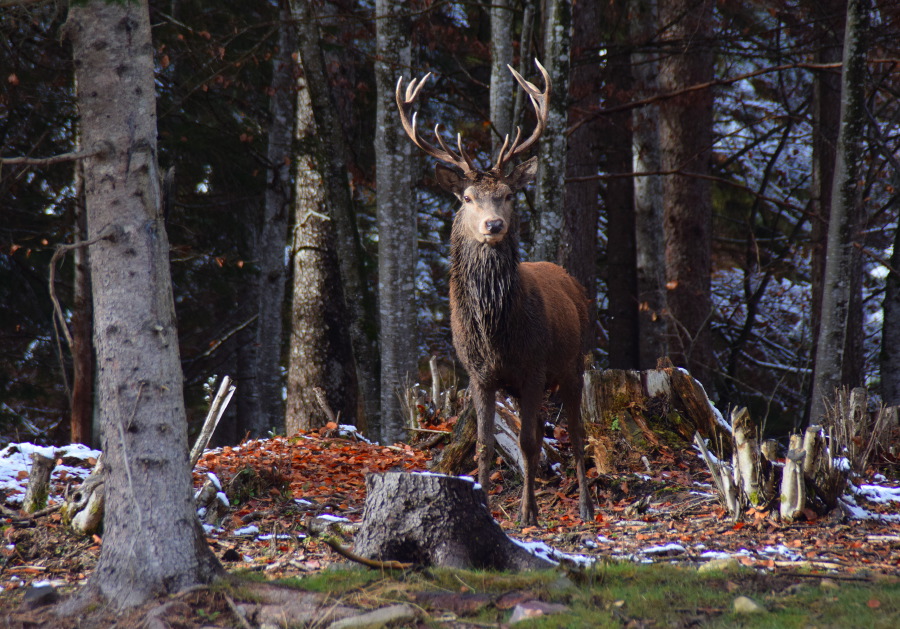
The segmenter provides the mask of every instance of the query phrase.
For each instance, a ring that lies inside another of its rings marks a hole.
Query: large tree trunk
[[[590,0],[574,4],[571,81],[572,102],[569,113],[569,122],[573,125],[582,122],[570,136],[571,145],[566,164],[566,183],[563,232],[567,235],[561,242],[560,259],[562,265],[586,290],[589,304],[588,321],[597,321],[597,236],[600,207],[600,183],[597,176],[601,160],[604,126],[603,121],[589,116],[601,106],[599,90],[602,83],[602,68],[598,58],[597,44],[601,21],[601,3],[597,0]],[[586,353],[596,348],[596,327],[592,325],[583,349]]]
[[[858,236],[861,196],[859,177],[862,160],[862,139],[866,120],[865,100],[866,46],[865,40],[869,16],[869,2],[865,0],[848,0],[844,46],[841,109],[841,124],[835,165],[823,291],[812,393],[811,421],[818,422],[825,414],[825,401],[842,382],[845,360],[851,359],[847,353],[848,327],[854,283],[859,280],[853,276],[860,272],[855,242]]]
[[[883,403],[887,406],[895,406],[900,404],[900,272],[900,224],[895,229],[893,249],[890,261],[890,270],[886,279],[885,292],[883,303],[883,324],[880,357],[881,394]]]
[[[660,140],[663,171],[677,171],[664,180],[664,210],[665,250],[671,339],[670,352],[675,363],[684,366],[710,390],[715,386],[712,377],[714,371],[710,329],[711,305],[710,283],[711,265],[712,204],[710,182],[702,176],[709,174],[713,120],[713,95],[710,89],[692,92],[664,101],[660,108]],[[672,92],[694,85],[709,82],[714,75],[714,57],[709,37],[715,4],[710,0],[661,0],[659,5],[665,56],[660,60],[660,91]]]
[[[379,0],[376,4],[378,53],[375,66],[378,102],[375,140],[379,273],[379,309],[381,364],[380,410],[381,414],[381,442],[388,443],[407,440],[406,421],[400,402],[401,393],[416,379],[417,319],[415,292],[415,276],[417,252],[417,216],[411,186],[411,144],[398,129],[395,90],[397,76],[410,67],[409,3],[390,0]]]
[[[357,229],[353,199],[348,180],[347,147],[337,108],[331,93],[320,42],[319,23],[313,13],[312,3],[300,2],[294,4],[300,39],[300,54],[317,128],[323,144],[328,149],[322,153],[327,159],[321,167],[326,195],[328,214],[334,222],[342,280],[350,316],[350,333],[357,365],[358,380],[369,427],[373,434],[380,434],[379,419],[380,383],[377,346],[377,323],[374,292],[371,288],[366,268],[368,264]]]
[[[386,561],[412,562],[418,566],[437,566],[468,569],[521,570],[550,568],[553,564],[536,556],[507,537],[488,510],[486,493],[470,479],[439,475],[392,472],[384,474],[367,474],[366,479],[367,494],[362,526],[355,539],[354,553],[367,558]]]
[[[543,63],[551,78],[553,95],[550,101],[548,121],[539,144],[539,168],[535,196],[535,204],[539,217],[539,225],[534,240],[531,260],[558,262],[562,235],[567,155],[567,139],[570,57],[572,18],[572,0],[547,0],[544,5],[543,25],[544,33]]]
[[[283,0],[279,11],[280,19],[277,49],[272,59],[273,68],[270,89],[268,144],[267,156],[268,170],[263,212],[263,221],[255,247],[259,276],[256,369],[257,388],[259,395],[259,414],[247,428],[253,437],[264,436],[269,430],[282,428],[285,420],[282,398],[283,383],[281,368],[284,323],[283,319],[286,277],[284,253],[286,244],[291,198],[291,168],[296,96],[295,87],[295,63],[292,57],[297,47],[297,39],[289,2]]]
[[[182,378],[168,258],[168,242],[160,210],[161,193],[157,161],[155,94],[148,2],[111,3],[99,0],[71,5],[67,28],[73,48],[84,149],[101,151],[84,162],[89,237],[102,239],[91,250],[95,343],[98,371],[97,385],[104,457],[108,468],[104,538],[99,562],[89,582],[89,593],[96,593],[118,608],[141,604],[152,597],[211,581],[222,569],[207,545],[195,513],[190,476]],[[145,508],[150,497],[154,508]]]
[[[638,367],[638,307],[636,267],[634,189],[632,179],[625,177],[613,177],[606,184],[606,207],[608,215],[607,250],[607,280],[609,304],[609,316],[607,324],[609,339],[609,367],[616,369],[634,369]],[[608,174],[628,174],[632,169],[632,152],[631,115],[628,110],[607,116],[607,127],[604,134]],[[608,104],[615,107],[631,96],[630,60],[627,29],[609,33],[609,41],[613,44],[607,65],[609,88]],[[627,2],[620,0],[607,5],[605,22],[611,31],[625,22],[624,14],[627,9]]]
[[[666,317],[665,259],[663,217],[663,181],[660,175],[639,176],[634,179],[635,247],[638,301],[639,351],[639,369],[655,368],[658,359],[669,354]],[[651,43],[656,34],[658,8],[656,0],[629,0],[629,20],[632,43],[631,65],[634,82],[634,99],[639,100],[655,95],[658,91],[659,62],[656,51],[651,49]],[[654,104],[635,109],[632,114],[633,171],[637,173],[652,173],[661,171],[659,129],[659,107]]]
[[[325,192],[316,158],[325,150],[317,133],[305,80],[298,91],[297,132],[300,147],[295,159],[297,165],[294,231],[292,251],[293,277],[287,404],[285,423],[288,435],[322,426],[330,419],[316,396],[316,387],[323,392],[326,404],[342,423],[356,424],[360,429],[365,428],[359,406],[358,385],[352,346],[350,342],[348,316],[337,254],[334,221],[324,214]]]

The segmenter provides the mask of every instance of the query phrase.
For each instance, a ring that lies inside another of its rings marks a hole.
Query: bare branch
[[[46,166],[87,158],[96,155],[101,151],[94,150],[92,151],[77,151],[50,157],[42,158],[18,157],[0,157],[0,164],[9,165]]]

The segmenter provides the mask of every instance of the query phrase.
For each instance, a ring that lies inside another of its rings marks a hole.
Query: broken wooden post
[[[56,459],[52,457],[47,457],[37,452],[33,452],[30,456],[32,462],[25,494],[21,509],[27,513],[33,513],[46,507],[49,495],[49,483],[51,475],[56,463]]]
[[[735,483],[743,493],[750,505],[757,506],[765,500],[760,491],[760,477],[761,479],[759,448],[756,432],[747,407],[732,410],[732,433],[734,441],[733,463]]]
[[[488,511],[486,493],[471,479],[434,474],[392,472],[366,475],[367,494],[362,525],[355,539],[354,554],[370,559],[410,563],[420,566],[436,566],[471,569],[519,570],[544,569],[552,567],[550,562],[536,556],[508,537]]]
[[[779,509],[782,520],[789,522],[799,517],[806,504],[806,489],[803,471],[805,453],[802,448],[803,440],[801,436],[796,434],[790,436],[790,444],[784,467],[781,485],[780,507]]]

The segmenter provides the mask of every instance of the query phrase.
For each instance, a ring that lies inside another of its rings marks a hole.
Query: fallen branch
[[[390,570],[407,570],[412,568],[416,564],[397,561],[384,561],[366,558],[359,556],[340,544],[338,541],[330,537],[322,537],[321,539],[337,553],[348,559],[359,563],[373,569]]]
[[[190,469],[193,469],[209,442],[235,391],[236,387],[231,384],[231,378],[226,375],[223,378],[215,397],[212,402],[203,426],[192,449],[190,457]]]

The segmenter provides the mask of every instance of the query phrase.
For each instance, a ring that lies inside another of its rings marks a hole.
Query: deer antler
[[[412,79],[403,94],[403,76],[398,80],[395,94],[402,124],[404,129],[412,141],[425,152],[435,158],[453,165],[467,173],[475,169],[473,162],[462,147],[461,134],[457,134],[457,144],[459,151],[459,156],[450,150],[441,136],[442,124],[436,124],[434,134],[441,148],[439,149],[418,136],[416,126],[417,112],[413,112],[410,120],[410,112],[417,97],[423,85],[430,77],[432,73],[428,73],[420,81]]]
[[[494,169],[501,173],[512,158],[525,152],[539,139],[546,127],[549,113],[549,103],[551,91],[551,83],[549,75],[546,70],[536,58],[535,63],[543,78],[545,85],[544,91],[540,91],[535,85],[526,80],[513,68],[509,65],[507,66],[523,90],[527,93],[534,108],[537,122],[534,130],[529,138],[520,144],[521,134],[521,128],[517,127],[515,139],[509,145],[509,135],[506,136]]]

